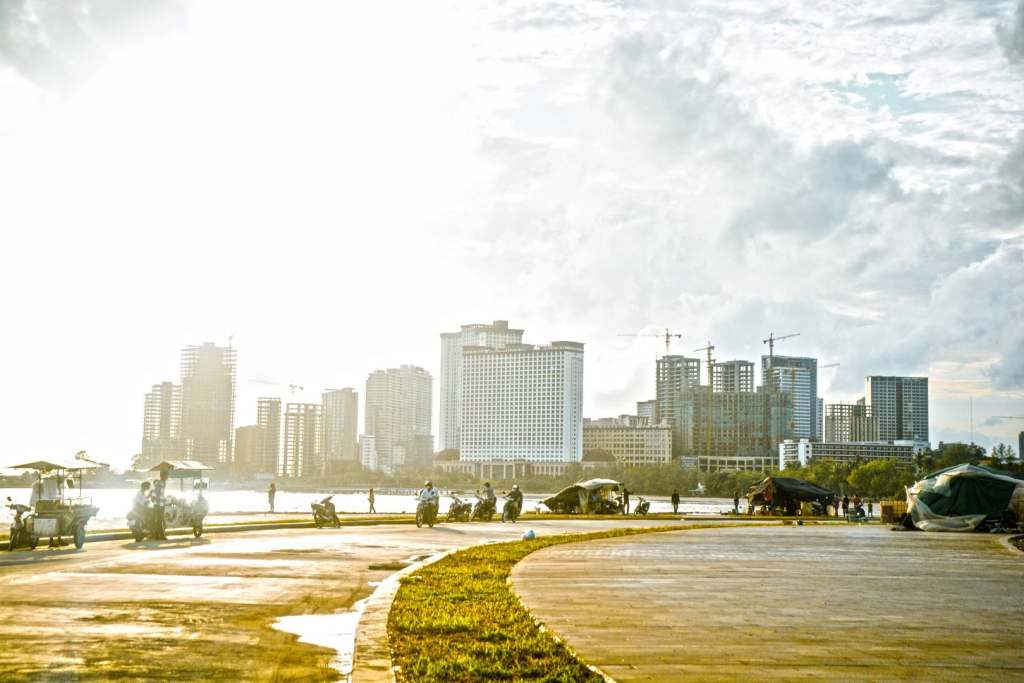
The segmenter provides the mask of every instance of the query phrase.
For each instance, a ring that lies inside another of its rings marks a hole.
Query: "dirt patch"
[[[397,571],[406,568],[410,564],[406,562],[399,562],[391,562],[372,564],[368,565],[368,569],[373,570],[382,570]]]

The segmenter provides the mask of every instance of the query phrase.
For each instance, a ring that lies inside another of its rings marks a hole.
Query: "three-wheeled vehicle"
[[[85,528],[87,523],[99,510],[92,505],[92,499],[83,495],[83,481],[85,472],[102,467],[103,465],[86,460],[64,463],[39,460],[18,465],[11,469],[34,470],[37,474],[37,480],[33,485],[29,506],[13,504],[8,497],[8,505],[16,514],[8,546],[10,551],[22,547],[35,548],[41,538],[48,538],[50,547],[58,547],[64,544],[64,537],[70,537],[79,550],[85,544]]]
[[[190,528],[196,538],[202,536],[204,520],[209,511],[209,504],[206,494],[209,490],[209,479],[205,473],[215,469],[198,461],[184,460],[173,460],[162,462],[149,469],[150,472],[158,472],[161,479],[166,481],[164,512],[164,520],[165,528]],[[177,480],[177,488],[171,481]],[[136,540],[143,540],[136,535]],[[178,495],[174,495],[176,488]]]
[[[622,510],[620,492],[621,483],[610,479],[591,479],[568,486],[558,493],[542,501],[552,512],[568,514],[618,514]]]

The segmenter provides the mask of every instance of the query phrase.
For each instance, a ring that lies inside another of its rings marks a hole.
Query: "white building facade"
[[[872,414],[878,421],[879,439],[883,441],[910,440],[929,442],[929,402],[928,377],[869,376],[865,378],[865,401]]]
[[[364,434],[375,436],[375,448],[377,456],[377,469],[390,472],[405,467],[428,467],[432,464],[433,438],[431,434],[432,410],[432,377],[424,368],[403,364],[398,368],[373,371],[366,381]]]
[[[522,343],[523,330],[509,328],[508,321],[497,320],[490,324],[475,324],[463,325],[458,332],[441,334],[441,356],[439,442],[439,450],[460,449],[462,392],[463,348],[469,346],[492,348],[501,348],[507,345]]]
[[[783,469],[788,465],[807,465],[810,461],[819,460],[850,464],[858,462],[867,462],[875,460],[892,460],[903,466],[911,467],[916,454],[924,445],[913,441],[898,441],[894,443],[880,442],[814,442],[807,439],[799,440],[787,440],[779,444],[779,468]]]
[[[463,348],[460,461],[580,462],[582,458],[584,344],[578,342],[557,341],[545,346],[511,344],[499,349],[469,345]]]
[[[604,450],[612,454],[618,464],[627,466],[662,465],[670,463],[672,458],[672,429],[667,424],[651,426],[646,419],[632,416],[623,416],[618,418],[586,419],[583,426],[583,451]]]

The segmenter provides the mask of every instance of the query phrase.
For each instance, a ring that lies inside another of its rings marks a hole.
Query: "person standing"
[[[734,490],[733,507],[733,513],[739,515],[739,492]]]
[[[871,499],[867,499],[867,514],[868,518],[873,518],[873,503]]]
[[[376,514],[375,505],[375,496],[374,489],[371,487],[368,492],[369,514]]]
[[[842,501],[842,511],[844,517],[848,515],[849,511],[850,500],[848,496],[844,494]]]
[[[627,515],[629,512],[629,498],[630,492],[627,487],[623,484],[622,495],[622,514]]]
[[[269,513],[275,513],[276,484],[272,482],[269,485],[267,494],[268,496]]]
[[[678,510],[680,499],[680,497],[677,489],[673,489],[671,496],[671,502],[673,510],[673,514],[678,514]]]
[[[165,467],[160,470],[159,479],[155,481],[152,488],[153,510],[153,520],[154,538],[158,540],[167,540],[166,533],[166,528],[165,507],[166,503],[165,492],[169,469]]]

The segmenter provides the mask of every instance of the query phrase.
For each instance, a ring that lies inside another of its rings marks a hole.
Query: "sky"
[[[931,382],[931,441],[970,439],[985,445],[1015,439],[1024,422],[995,418],[1024,412],[1024,2],[743,0],[726,2],[406,2],[115,0],[0,0],[0,359],[1,464],[84,451],[122,467],[140,448],[143,396],[156,381],[176,380],[182,346],[232,340],[239,356],[237,426],[254,422],[257,395],[316,401],[323,387],[362,386],[372,369],[415,363],[439,375],[441,331],[506,318],[535,344],[563,338],[586,342],[585,415],[625,414],[654,393],[654,358],[664,344],[650,334],[667,327],[683,335],[672,351],[687,354],[711,341],[718,360],[759,359],[767,333],[801,335],[778,343],[777,352],[838,364],[818,379],[825,402],[859,399],[867,374],[927,375]],[[297,393],[256,381],[302,384]]]

